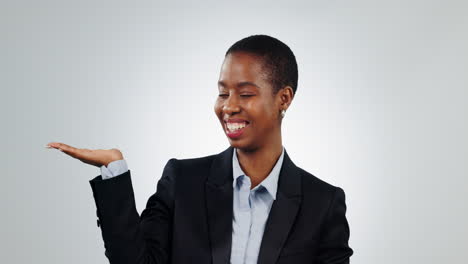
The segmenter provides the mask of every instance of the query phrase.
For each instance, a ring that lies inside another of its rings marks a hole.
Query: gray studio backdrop
[[[167,2],[147,1],[0,1],[1,168],[1,210],[0,263],[107,263],[100,230],[96,225],[96,209],[88,181],[99,174],[99,169],[77,161],[56,150],[44,148],[47,142],[57,141],[84,148],[121,148],[132,172],[137,208],[141,212],[149,196],[155,192],[157,182],[168,159],[198,157],[218,153],[229,145],[214,114],[213,107],[217,94],[217,80],[224,53],[235,41],[252,34],[269,34],[288,44],[296,54],[299,67],[298,92],[286,116],[283,129],[284,144],[294,163],[330,183],[341,187],[346,191],[347,215],[351,229],[350,245],[356,251],[350,262],[363,264],[442,263],[465,263],[468,249],[467,171],[468,127],[467,121],[468,73],[468,4],[464,1],[369,1],[273,1],[223,3],[219,1]]]

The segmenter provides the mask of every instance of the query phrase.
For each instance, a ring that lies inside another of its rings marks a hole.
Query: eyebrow
[[[247,81],[242,81],[244,82],[240,82],[236,84],[236,85],[237,88],[241,88],[247,86],[253,86],[259,88],[260,88],[259,86],[254,83]],[[226,87],[225,83],[222,81],[218,81],[218,85],[224,87]]]

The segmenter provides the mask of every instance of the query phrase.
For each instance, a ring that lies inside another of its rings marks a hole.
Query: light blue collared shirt
[[[233,151],[232,165],[233,169],[233,210],[232,229],[231,264],[256,264],[264,231],[265,225],[274,200],[276,199],[279,175],[282,166],[284,155],[284,146],[281,154],[273,168],[267,177],[254,188],[250,190],[251,184],[249,176],[245,175],[240,166],[235,147]],[[129,169],[124,159],[110,162],[107,166],[100,166],[102,178],[105,180],[122,174]]]
[[[264,231],[265,225],[272,205],[276,197],[279,175],[284,156],[284,146],[282,152],[268,176],[254,188],[250,190],[251,184],[249,176],[245,175],[240,166],[237,156],[236,149],[234,149],[233,158],[233,214],[232,231],[231,264],[256,264]]]

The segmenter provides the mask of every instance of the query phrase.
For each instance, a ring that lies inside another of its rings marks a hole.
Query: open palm
[[[47,148],[53,148],[58,149],[66,154],[83,162],[95,166],[100,167],[103,165],[107,166],[111,162],[117,160],[123,159],[123,155],[120,150],[114,148],[106,150],[104,149],[95,149],[97,150],[88,149],[76,148],[63,143],[55,142],[51,142],[46,145]]]

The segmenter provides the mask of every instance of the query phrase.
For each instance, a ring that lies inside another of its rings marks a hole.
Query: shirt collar
[[[280,171],[283,162],[284,154],[284,147],[282,147],[282,152],[276,163],[271,171],[267,177],[253,189],[257,189],[259,186],[263,186],[274,199],[276,199],[277,190]],[[237,179],[242,176],[246,176],[240,166],[237,156],[236,152],[236,148],[233,148],[233,156],[232,160],[233,166],[233,188],[237,187],[236,186]]]

